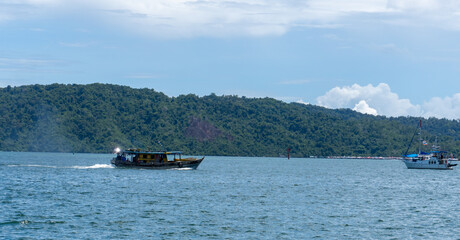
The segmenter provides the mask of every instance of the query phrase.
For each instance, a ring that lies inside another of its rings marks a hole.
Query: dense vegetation
[[[293,157],[342,155],[355,156],[400,156],[405,150],[416,129],[419,119],[411,117],[388,118],[380,116],[376,117],[355,112],[347,109],[333,110],[311,105],[284,102],[268,98],[249,98],[233,96],[217,96],[213,94],[203,97],[190,94],[177,97],[170,97],[150,89],[133,89],[129,87],[103,84],[77,85],[52,84],[0,88],[0,151],[48,151],[71,152],[111,152],[116,145],[125,148],[132,147],[160,149],[158,141],[162,142],[168,150],[181,150],[189,154],[210,155],[267,156],[279,156],[286,155],[286,149],[291,148]],[[443,147],[460,153],[460,124],[458,120],[435,119],[423,119],[424,129],[423,136],[432,143],[436,136]],[[412,151],[416,151],[413,143]]]

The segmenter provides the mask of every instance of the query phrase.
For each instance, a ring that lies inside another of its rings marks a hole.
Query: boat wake
[[[29,167],[48,168],[61,168],[66,169],[64,168],[79,169],[90,169],[109,168],[113,168],[113,166],[109,164],[97,164],[89,166],[55,166],[45,165],[27,164],[9,164],[8,167]]]
[[[168,170],[172,170],[179,171],[189,170],[193,170],[193,168],[188,167],[184,167],[182,168],[173,168]]]
[[[60,168],[57,166],[42,165],[30,164],[10,164],[5,166],[12,167],[33,167],[50,168]]]
[[[108,164],[94,164],[96,165],[88,166],[74,166],[71,168],[80,169],[90,169],[107,168],[115,168],[112,165]]]

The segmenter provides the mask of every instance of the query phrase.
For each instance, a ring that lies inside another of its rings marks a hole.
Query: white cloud
[[[227,1],[209,0],[158,0],[154,1],[146,0],[47,0],[7,0],[0,3],[0,21],[9,21],[19,19],[53,15],[58,16],[77,15],[83,12],[105,22],[109,25],[158,37],[228,36],[241,35],[259,36],[264,35],[280,35],[296,27],[336,27],[346,25],[349,18],[355,16],[352,25],[359,21],[368,22],[374,18],[374,21],[422,26],[426,25],[454,29],[460,29],[460,2],[455,1],[427,0],[311,0],[304,1],[294,0],[279,1],[275,0],[231,0]]]
[[[141,0],[128,1],[114,0],[109,1],[103,0],[99,2],[98,9],[105,10],[98,12],[111,22],[116,21],[121,26],[132,29],[142,31],[146,34],[153,35],[159,37],[190,37],[206,35],[218,36],[247,35],[254,35],[252,36],[276,34],[277,35],[285,33],[299,14],[290,14],[294,9],[277,2],[257,1],[248,2],[244,1],[176,1],[162,0],[153,2]]]
[[[377,115],[377,110],[374,109],[369,106],[365,100],[361,100],[358,104],[357,103],[353,109],[353,110],[361,113],[373,115]]]
[[[302,99],[298,99],[298,100],[294,102],[301,104],[310,105],[310,103],[308,102],[306,102]]]
[[[324,95],[317,98],[317,103],[321,106],[332,108],[354,108],[359,102],[363,100],[378,112],[378,114],[394,116],[397,116],[402,114],[413,108],[408,99],[400,99],[396,94],[391,92],[390,88],[386,83],[382,83],[375,87],[370,84],[366,86],[361,86],[357,84],[351,85],[353,86],[337,87],[333,88]],[[389,105],[397,105],[397,108],[389,107]]]
[[[330,90],[324,95],[317,98],[317,104],[324,107],[331,108],[349,108],[359,112],[375,115],[394,116],[394,117],[401,116],[431,117],[453,119],[460,119],[460,93],[455,94],[451,97],[440,98],[436,97],[429,100],[420,105],[414,105],[407,99],[400,99],[396,93],[392,92],[388,84],[381,83],[376,86],[370,84],[366,86],[362,86],[355,84],[351,86],[337,87]]]
[[[406,10],[431,11],[438,10],[441,6],[441,5],[440,1],[436,0],[403,0],[405,1],[397,0],[388,0],[387,6],[391,9],[395,9],[401,11]]]
[[[375,13],[388,12],[389,10],[387,6],[387,0],[350,0],[346,1],[340,0],[309,0],[309,6],[313,9],[320,11],[325,11],[329,12],[333,15],[341,14],[360,13]]]
[[[408,99],[400,99],[397,94],[393,93],[388,85],[384,83],[381,83],[374,87],[373,85],[361,86],[357,84],[351,85],[353,86],[338,87],[333,88],[324,95],[317,98],[318,105],[330,108],[348,108],[352,109],[359,106],[360,101],[364,101],[367,104],[368,108],[372,108],[379,115],[393,116],[420,115],[420,107],[412,105]],[[362,103],[360,107],[364,107]]]
[[[460,92],[450,97],[441,98],[437,97],[433,98],[426,102],[422,105],[424,111],[423,115],[427,117],[432,117],[452,119],[460,119]]]

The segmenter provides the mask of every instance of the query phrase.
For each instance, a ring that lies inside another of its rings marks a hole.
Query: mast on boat
[[[422,146],[422,140],[423,142],[422,137],[422,122],[420,119],[419,132],[419,156],[422,152],[421,150]]]

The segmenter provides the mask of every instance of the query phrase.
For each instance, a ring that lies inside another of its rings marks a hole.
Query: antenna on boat
[[[435,136],[435,141],[433,145],[432,146],[432,151],[440,151],[441,149],[440,145],[438,145],[438,136]]]
[[[422,140],[423,142],[422,135],[422,121],[420,120],[419,136],[419,154],[423,153],[422,152],[421,150],[422,148]]]

